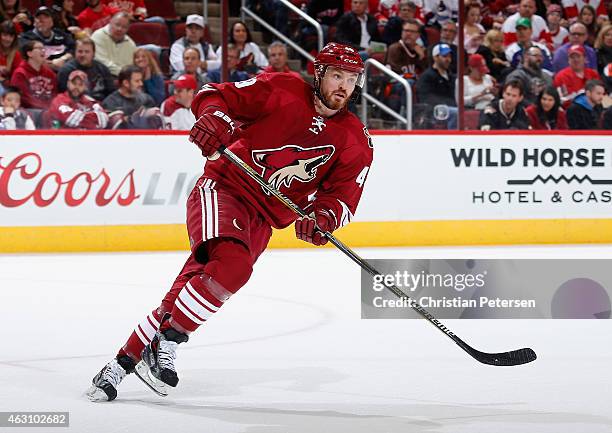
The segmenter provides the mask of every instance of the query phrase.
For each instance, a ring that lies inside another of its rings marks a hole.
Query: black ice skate
[[[142,353],[142,361],[137,364],[135,372],[137,376],[158,395],[167,396],[168,392],[167,386],[176,387],[179,381],[174,364],[178,344],[188,341],[188,336],[170,328],[162,332],[158,331],[149,345],[145,346]]]
[[[135,367],[135,362],[128,356],[121,356],[112,360],[93,378],[91,386],[86,393],[87,397],[92,401],[111,401],[115,399],[117,395],[117,387],[126,375],[133,372]]]

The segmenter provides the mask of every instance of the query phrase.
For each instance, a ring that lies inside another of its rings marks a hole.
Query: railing
[[[368,106],[367,102],[370,102],[380,108],[386,113],[405,124],[405,129],[412,130],[412,89],[408,81],[378,61],[370,58],[365,61],[364,78],[364,83],[361,95],[361,118],[363,123],[367,126],[367,118]],[[405,89],[406,101],[406,115],[403,117],[385,104],[371,95],[367,93],[368,73],[368,69],[370,66],[374,67],[390,77],[398,81]]]
[[[247,15],[276,36],[278,38],[291,47],[301,55],[310,61],[314,61],[314,57],[309,53],[301,48],[298,44],[283,34],[260,17],[246,6],[246,0],[242,0],[241,12],[244,20],[245,15]],[[297,14],[308,23],[315,27],[318,35],[318,52],[323,48],[324,40],[323,31],[321,25],[313,18],[287,0],[279,0],[279,2]]]
[[[208,0],[203,0],[203,15],[204,21],[208,26]]]

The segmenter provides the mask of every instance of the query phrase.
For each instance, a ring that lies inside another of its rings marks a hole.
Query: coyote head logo
[[[301,182],[308,182],[315,178],[318,167],[326,163],[331,157],[336,149],[331,145],[305,149],[296,145],[287,145],[277,149],[261,150],[252,152],[253,161],[259,166],[263,168],[262,177],[272,186],[278,189],[283,185],[290,187],[292,181],[296,179]]]

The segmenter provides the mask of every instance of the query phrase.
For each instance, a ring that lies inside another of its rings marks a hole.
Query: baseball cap
[[[568,50],[568,57],[573,54],[580,54],[583,56],[585,56],[585,50],[583,46],[581,45],[576,44],[571,46],[570,46]]]
[[[188,74],[183,74],[173,81],[173,83],[176,89],[189,89],[196,90],[197,86],[197,82],[196,80],[192,75]]]
[[[442,43],[434,46],[432,52],[432,56],[436,56],[440,55],[443,56],[451,54],[452,51],[449,45]]]
[[[479,70],[482,74],[485,74],[489,72],[489,70],[486,64],[485,60],[483,56],[479,54],[473,54],[469,56],[468,62],[468,66],[471,68]]]
[[[193,24],[197,25],[203,28],[205,27],[204,18],[200,15],[194,14],[192,14],[187,16],[186,22],[186,26]]]
[[[74,70],[69,74],[68,79],[68,81],[72,81],[77,78],[80,78],[82,81],[87,82],[88,80],[87,74],[84,71],[76,69],[78,70]]]
[[[45,14],[51,17],[53,17],[53,12],[49,7],[45,6],[40,6],[35,12],[34,16],[36,17],[42,14]]]
[[[556,4],[550,4],[547,9],[547,15],[553,13],[557,13],[561,14],[562,13],[562,9],[560,5]]]
[[[532,28],[531,20],[530,19],[525,17],[522,17],[518,19],[515,26],[515,29],[521,27]]]

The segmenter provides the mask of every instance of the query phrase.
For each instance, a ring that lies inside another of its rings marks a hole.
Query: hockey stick
[[[502,353],[487,353],[476,350],[463,341],[425,309],[415,302],[407,303],[421,316],[442,332],[472,357],[482,363],[495,366],[511,366],[525,364],[533,361],[538,357],[531,348],[524,348]],[[253,169],[227,148],[223,147],[218,150],[246,174],[298,215],[306,218],[306,212],[278,190],[270,185]],[[328,240],[363,269],[373,276],[382,275],[376,269],[337,239],[329,232],[325,231],[324,234]],[[409,297],[396,286],[383,283],[385,287],[402,300],[409,301]]]

